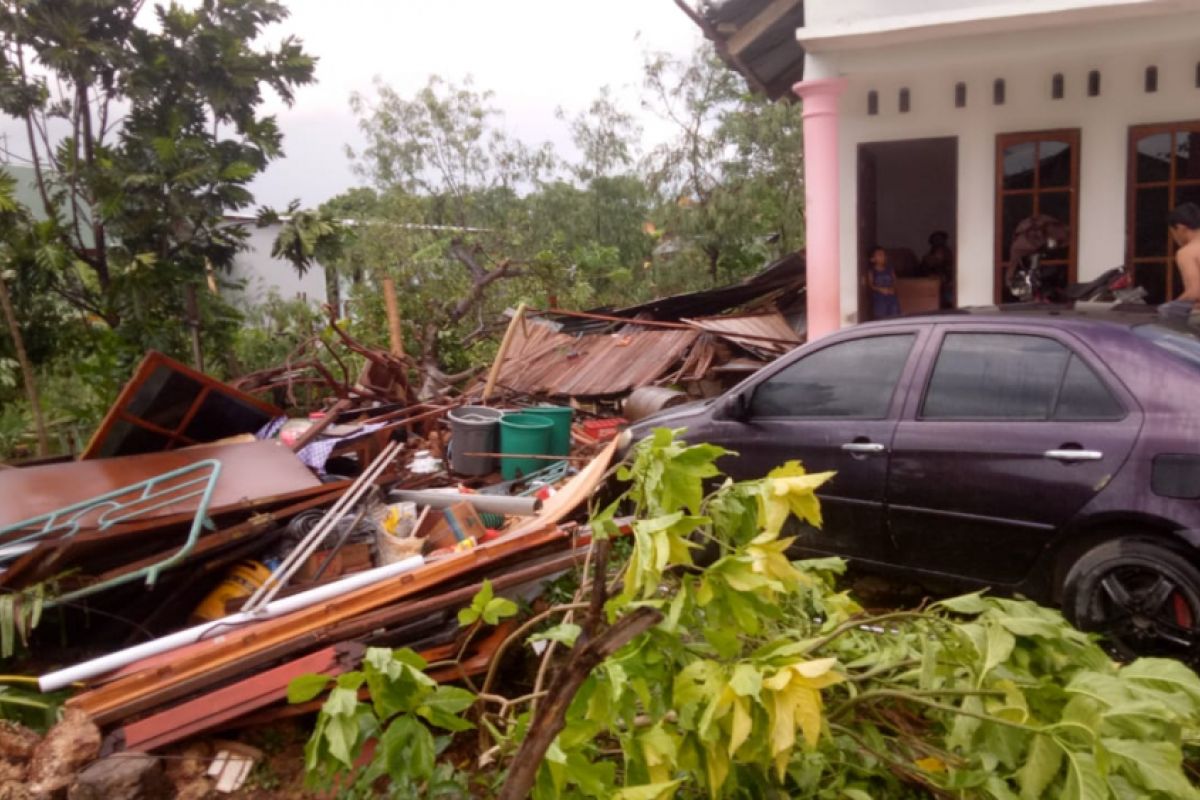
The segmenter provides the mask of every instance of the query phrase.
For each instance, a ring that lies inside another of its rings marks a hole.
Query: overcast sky
[[[495,91],[494,105],[504,112],[507,130],[530,143],[552,141],[564,154],[571,151],[565,123],[554,117],[559,105],[571,113],[583,109],[604,85],[610,85],[627,109],[640,116],[648,143],[664,136],[665,124],[638,106],[644,52],[662,50],[685,55],[700,41],[700,32],[672,0],[508,0],[289,0],[292,17],[276,29],[301,37],[308,52],[319,57],[315,85],[300,90],[292,109],[273,103],[285,135],[286,158],[271,165],[253,186],[258,202],[281,206],[294,196],[313,206],[357,183],[343,149],[358,140],[355,122],[347,102],[352,91],[369,92],[375,75],[410,97],[433,73],[456,82],[471,74],[478,89]]]
[[[477,89],[494,91],[493,105],[504,113],[506,131],[533,145],[550,140],[564,157],[574,154],[565,122],[555,117],[559,106],[570,116],[586,108],[602,87],[607,85],[624,108],[637,116],[644,130],[643,145],[653,145],[669,134],[669,125],[639,106],[644,54],[660,50],[684,56],[703,40],[699,30],[672,0],[406,0],[283,0],[292,12],[289,19],[268,29],[265,38],[273,43],[288,33],[301,39],[307,51],[318,58],[315,84],[300,89],[290,109],[268,90],[265,112],[276,114],[285,137],[285,157],[273,163],[252,185],[257,205],[285,206],[293,197],[312,207],[358,183],[344,149],[361,141],[348,102],[353,91],[370,93],[376,75],[404,96],[413,96],[433,73],[457,84],[470,75]],[[17,165],[29,163],[23,123],[0,115],[0,146]],[[143,10],[146,24],[153,25],[152,2]]]

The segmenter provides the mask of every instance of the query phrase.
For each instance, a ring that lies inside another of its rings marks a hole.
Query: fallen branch
[[[657,625],[664,618],[658,610],[646,607],[637,609],[588,642],[572,650],[570,657],[553,680],[529,728],[529,732],[514,758],[506,780],[498,796],[498,800],[522,800],[529,796],[542,761],[550,745],[565,726],[566,713],[576,694],[593,669],[633,639]],[[596,585],[604,585],[601,579]]]

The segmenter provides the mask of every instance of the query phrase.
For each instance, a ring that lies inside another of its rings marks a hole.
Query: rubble
[[[29,791],[35,796],[51,798],[64,797],[77,772],[99,755],[101,746],[101,731],[89,715],[79,709],[67,708],[59,721],[33,749],[27,777]]]
[[[610,469],[627,418],[614,412],[630,391],[638,415],[709,393],[802,341],[787,318],[803,288],[802,259],[792,258],[735,287],[664,299],[645,306],[592,312],[518,311],[488,375],[456,392],[409,359],[366,347],[333,323],[336,341],[308,340],[282,364],[225,384],[158,353],[147,353],[79,458],[0,471],[0,589],[18,593],[14,608],[35,615],[18,631],[36,653],[47,644],[34,618],[52,608],[70,632],[68,645],[39,658],[42,691],[70,689],[63,718],[43,739],[13,724],[0,723],[0,797],[215,796],[243,782],[256,756],[232,743],[214,747],[206,737],[314,711],[323,700],[287,705],[287,685],[300,674],[336,675],[356,670],[368,646],[412,646],[431,662],[458,657],[458,665],[430,673],[437,680],[453,681],[484,672],[511,628],[463,640],[455,615],[488,580],[494,591],[533,600],[547,582],[582,563],[590,540],[577,518]],[[153,755],[168,749],[176,755],[163,765]]]
[[[127,752],[115,754],[91,763],[80,772],[71,785],[67,795],[68,800],[108,800],[113,797],[125,800],[156,800],[173,795],[171,783],[165,775],[159,759],[142,753]]]

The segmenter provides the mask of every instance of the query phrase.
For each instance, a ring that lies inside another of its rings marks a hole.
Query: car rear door
[[[799,544],[807,551],[887,561],[893,549],[883,530],[883,504],[890,446],[908,384],[908,376],[927,330],[915,325],[892,327],[830,342],[766,373],[760,381],[742,390],[747,410],[742,420],[712,420],[698,437],[739,452],[739,457],[723,459],[720,466],[738,480],[758,478],[790,460],[799,460],[809,472],[833,470],[838,474],[820,491],[824,524],[820,531],[793,521],[786,533],[800,537]]]
[[[888,482],[888,527],[900,565],[998,583],[1015,583],[1024,578],[1049,540],[1114,476],[1131,451],[1140,428],[1141,412],[1130,394],[1084,343],[1069,334],[1039,326],[998,328],[940,325],[934,334],[895,435]]]

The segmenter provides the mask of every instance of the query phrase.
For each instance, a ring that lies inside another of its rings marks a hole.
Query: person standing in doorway
[[[1190,315],[1200,307],[1200,206],[1190,201],[1175,207],[1168,215],[1167,222],[1172,237],[1177,247],[1175,258],[1182,279],[1183,289],[1179,296],[1159,306],[1158,311],[1161,316],[1167,319],[1187,322]]]
[[[871,250],[870,261],[871,268],[868,273],[868,284],[871,294],[873,319],[883,319],[900,315],[901,311],[896,291],[896,276],[894,270],[887,262],[887,253],[883,247],[877,246]]]
[[[948,245],[949,237],[945,231],[938,230],[929,235],[928,241],[931,248],[922,259],[921,265],[923,274],[927,276],[939,278],[941,280],[939,298],[941,308],[951,308],[954,304],[954,281],[955,263],[953,251]]]

